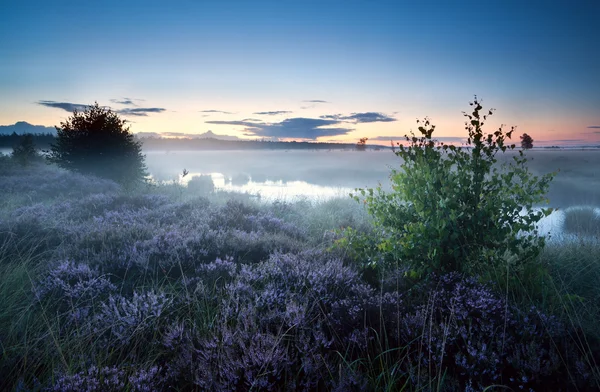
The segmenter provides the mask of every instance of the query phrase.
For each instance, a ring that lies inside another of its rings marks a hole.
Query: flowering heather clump
[[[128,345],[133,339],[137,339],[145,336],[145,334],[155,334],[152,328],[160,317],[162,317],[172,300],[163,293],[156,293],[150,291],[140,294],[134,292],[131,299],[118,295],[111,296],[106,302],[101,305],[100,311],[96,314],[95,325],[95,332],[99,334],[108,333],[108,343],[120,347]],[[153,338],[149,337],[147,343],[151,342]]]
[[[272,215],[263,213],[256,215],[250,215],[246,218],[254,231],[273,233],[282,233],[293,238],[304,239],[306,236],[305,230],[301,230],[296,226]]]
[[[225,205],[216,211],[212,216],[209,224],[212,229],[221,229],[225,228],[242,230],[247,232],[252,231],[252,223],[248,221],[248,215],[255,215],[259,213],[258,209],[240,201],[234,200],[228,200]]]
[[[164,272],[179,275],[182,270],[186,271],[194,267],[197,263],[201,263],[209,260],[209,256],[214,255],[218,253],[213,244],[217,242],[218,233],[211,230],[200,230],[191,232],[173,227],[166,230],[159,230],[151,239],[136,241],[130,249],[131,262],[135,266],[143,270],[153,270],[157,268]]]
[[[254,263],[266,260],[272,252],[276,251],[285,252],[300,252],[303,244],[297,240],[289,237],[282,233],[272,233],[253,231],[249,232],[235,229],[224,233],[224,242],[222,251],[225,255],[238,256],[243,262]]]
[[[37,254],[54,251],[61,243],[67,231],[63,221],[58,217],[54,215],[51,209],[41,204],[34,204],[34,205],[19,208],[15,210],[5,219],[0,219],[0,243],[3,247],[2,250],[6,255]]]
[[[68,206],[69,219],[79,221],[91,219],[95,217],[102,217],[110,212],[115,213],[129,213],[136,212],[140,210],[154,210],[170,202],[169,198],[165,196],[152,194],[131,196],[127,195],[94,194],[78,200]]]
[[[45,279],[41,280],[33,290],[38,300],[51,296],[53,301],[66,301],[73,305],[78,305],[94,299],[102,295],[106,295],[117,288],[108,280],[106,276],[100,276],[97,270],[93,270],[86,264],[66,260],[59,263],[55,268],[51,269]]]
[[[195,270],[197,276],[202,280],[204,284],[210,287],[223,287],[233,279],[236,275],[237,269],[237,265],[231,257],[222,259],[218,258],[213,262],[200,265]]]
[[[65,375],[59,376],[56,382],[47,390],[54,392],[79,392],[83,391],[88,392],[104,391],[108,392],[117,391],[121,391],[125,389],[125,375],[123,371],[115,367],[104,367],[100,368],[92,366],[85,371],[71,375]]]
[[[13,171],[8,173],[4,172],[0,175],[0,187],[6,195],[12,194],[21,196],[27,195],[29,201],[36,202],[47,201],[56,198],[67,198],[74,199],[92,194],[116,194],[121,191],[121,187],[112,181],[65,171],[47,168],[44,165],[26,170]]]
[[[115,367],[100,367],[92,366],[86,370],[72,375],[61,374],[50,388],[45,389],[45,391],[54,392],[118,392],[126,390],[134,392],[150,392],[160,390],[164,387],[161,374],[161,369],[155,366],[145,369],[134,370],[130,375],[123,369]]]
[[[464,385],[471,385],[476,388],[484,388],[490,385],[504,385],[516,390],[527,388],[546,390],[553,385],[563,385],[568,376],[561,371],[565,366],[560,357],[566,354],[561,342],[565,338],[564,327],[554,319],[534,311],[524,315],[486,287],[472,278],[463,278],[459,273],[451,273],[435,279],[429,284],[422,286],[415,299],[429,297],[428,302],[418,301],[409,313],[400,318],[400,325],[389,330],[400,330],[401,341],[412,342],[412,364],[420,363],[422,367],[420,373],[432,377],[431,369],[451,369],[452,375]],[[394,315],[390,314],[390,319],[394,320]],[[424,381],[416,379],[416,383]],[[568,354],[576,357],[575,353]]]
[[[233,332],[225,326],[220,327],[219,335],[202,341],[199,348],[194,377],[194,384],[204,390],[216,391],[229,390],[247,390],[251,389],[264,390],[280,390],[286,371],[291,370],[287,350],[280,337],[269,333],[262,333],[254,329],[254,325],[248,324],[241,328],[237,328]]]
[[[252,266],[242,265],[238,278],[224,288],[229,297],[224,302],[216,333],[210,338],[201,341],[199,357],[207,365],[220,359],[225,361],[209,373],[202,369],[198,381],[203,387],[215,390],[222,386],[235,385],[240,381],[247,387],[253,383],[267,389],[276,389],[280,375],[286,375],[285,385],[295,385],[299,388],[314,388],[335,385],[337,376],[332,379],[331,372],[338,374],[337,364],[339,360],[336,350],[344,352],[350,348],[365,349],[367,341],[362,332],[365,310],[373,293],[371,289],[361,282],[359,274],[352,268],[343,265],[340,260],[329,260],[321,252],[304,252],[298,255],[277,253],[271,256],[268,261]],[[263,379],[253,379],[255,372],[265,375]]]

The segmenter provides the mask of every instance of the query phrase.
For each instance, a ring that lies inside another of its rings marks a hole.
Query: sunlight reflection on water
[[[349,193],[353,192],[355,188],[341,187],[332,187],[313,184],[303,181],[273,181],[269,180],[263,181],[253,181],[252,177],[248,176],[244,178],[234,178],[228,177],[221,173],[189,173],[181,182],[186,183],[195,176],[206,175],[210,175],[212,179],[216,189],[227,191],[239,192],[259,196],[261,200],[268,201],[293,201],[299,199],[308,199],[325,200],[340,197],[349,197]]]

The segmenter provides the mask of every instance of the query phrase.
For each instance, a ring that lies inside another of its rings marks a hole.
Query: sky
[[[130,122],[132,132],[151,134],[199,134],[207,131],[244,138],[354,142],[363,137],[381,144],[417,130],[416,119],[428,116],[437,127],[434,135],[443,140],[460,140],[465,134],[463,112],[475,95],[496,111],[485,129],[491,131],[503,124],[517,126],[517,134],[530,133],[537,145],[600,143],[600,0],[584,0],[372,1],[286,1],[202,1],[21,1],[0,1],[0,126],[22,121],[45,126],[61,125],[75,110],[96,102],[116,111]]]

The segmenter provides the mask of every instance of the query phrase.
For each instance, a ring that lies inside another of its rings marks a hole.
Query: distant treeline
[[[41,149],[49,149],[51,144],[55,141],[55,136],[49,132],[45,134],[33,134],[33,141],[36,148]],[[20,143],[24,135],[13,133],[8,135],[4,135],[0,134],[0,148],[12,148]]]
[[[269,150],[308,150],[355,149],[357,144],[351,143],[332,143],[310,142],[289,142],[271,141],[249,140],[222,140],[211,138],[188,138],[183,139],[168,138],[141,138],[138,140],[142,141],[144,150],[167,150],[171,151],[178,150],[248,150],[256,149]],[[381,146],[369,146],[369,148],[381,148]]]
[[[281,150],[305,150],[356,149],[356,144],[352,143],[297,142],[266,141],[258,140],[223,140],[211,138],[159,138],[146,137],[137,139],[143,143],[143,150],[167,150],[171,151],[182,150],[250,150],[254,149]],[[37,149],[49,149],[51,144],[55,139],[55,135],[48,133],[46,134],[33,134],[33,140]],[[14,133],[9,135],[0,135],[0,148],[12,148],[21,142],[23,135]],[[370,145],[366,149],[390,148],[385,146]]]

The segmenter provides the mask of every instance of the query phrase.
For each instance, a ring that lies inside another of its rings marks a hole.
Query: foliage
[[[496,153],[514,150],[515,146],[505,144],[515,130],[504,132],[502,127],[493,133],[485,134],[482,127],[493,110],[482,116],[482,106],[475,96],[472,114],[464,113],[468,135],[466,148],[437,142],[433,137],[434,127],[427,118],[423,123],[418,121],[420,136],[406,137],[409,146],[400,145],[396,155],[402,158],[401,170],[393,169],[391,174],[392,192],[386,192],[381,189],[359,189],[369,212],[375,217],[381,236],[377,248],[388,262],[396,263],[400,261],[411,264],[416,274],[457,271],[476,273],[483,270],[491,263],[497,263],[509,254],[518,257],[518,261],[532,260],[544,245],[544,238],[539,236],[535,224],[550,213],[550,209],[533,210],[534,205],[543,202],[553,175],[533,176],[525,165],[527,161],[521,150],[510,164],[497,165]],[[359,195],[355,195],[355,200],[360,201]]]
[[[144,159],[141,150],[141,143],[135,140],[133,134],[129,132],[129,127],[125,127],[126,120],[122,120],[117,114],[110,109],[101,107],[96,103],[82,112],[74,111],[73,115],[65,121],[61,123],[61,127],[56,127],[57,133],[56,143],[51,146],[48,161],[66,169],[113,180],[122,184],[127,185],[142,181],[147,175]]]
[[[534,141],[531,136],[526,133],[525,133],[520,137],[521,141],[521,145],[523,149],[529,149],[533,148],[533,141]]]
[[[16,160],[21,166],[27,166],[31,164],[35,159],[39,157],[39,154],[37,153],[32,134],[26,134],[21,137],[19,144],[13,147],[12,158]]]
[[[34,133],[30,135],[32,135],[33,141],[36,146],[41,149],[46,149],[50,147],[51,143],[55,141],[55,136],[51,133]],[[15,131],[11,134],[0,134],[0,148],[11,148],[17,144],[22,140],[23,135],[17,134]]]
[[[356,149],[359,151],[365,151],[366,149],[366,143],[368,139],[369,138],[363,137],[365,138],[360,138],[359,142],[356,145]]]

